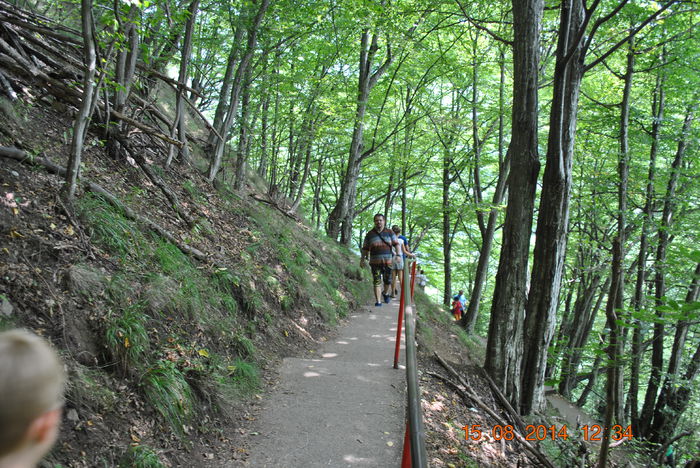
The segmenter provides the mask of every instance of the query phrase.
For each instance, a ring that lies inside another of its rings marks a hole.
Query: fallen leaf
[[[133,442],[139,443],[141,441],[140,438],[133,434],[131,434],[131,438]]]
[[[207,350],[203,349],[197,351],[200,356],[206,357],[208,358],[210,356]]]

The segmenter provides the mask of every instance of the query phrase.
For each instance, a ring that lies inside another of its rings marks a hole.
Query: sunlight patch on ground
[[[349,463],[360,464],[364,464],[366,465],[374,463],[373,459],[367,458],[358,457],[354,455],[347,455],[343,457],[344,461],[348,462]]]

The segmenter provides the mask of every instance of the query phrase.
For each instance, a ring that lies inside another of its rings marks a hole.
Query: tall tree
[[[340,242],[346,245],[350,244],[356,197],[356,191],[362,160],[372,153],[363,153],[363,142],[364,120],[367,109],[370,92],[375,86],[380,78],[386,71],[392,60],[391,47],[387,40],[385,59],[382,64],[374,71],[376,55],[379,50],[379,32],[376,28],[371,34],[368,27],[361,32],[359,70],[356,106],[353,131],[348,158],[337,201],[327,220],[326,231],[329,237],[337,240],[340,234]]]
[[[93,107],[94,93],[94,80],[96,72],[96,55],[93,30],[92,0],[81,0],[81,12],[83,43],[83,59],[85,67],[85,72],[83,78],[83,89],[80,109],[74,121],[73,134],[67,168],[65,192],[68,199],[72,199],[76,191],[85,135],[90,119]]]
[[[540,165],[538,153],[538,79],[540,51],[540,31],[544,2],[540,0],[512,0],[513,16],[513,76],[512,134],[507,156],[511,162],[511,171],[508,178],[508,202],[503,230],[503,239],[491,311],[485,367],[513,405],[520,405],[520,365],[523,343],[523,324],[526,296],[526,280],[536,183]]]

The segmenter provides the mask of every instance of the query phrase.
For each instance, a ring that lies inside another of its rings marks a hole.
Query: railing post
[[[411,300],[413,303],[414,296],[415,276],[416,278],[415,274],[417,267],[417,261],[413,261],[411,268],[410,283],[410,294]]]
[[[406,423],[406,427],[403,446],[403,453],[402,457],[401,468],[412,468],[411,452],[410,433],[410,429],[409,425],[410,423],[407,418]]]
[[[404,295],[403,291],[405,282],[405,274],[404,277],[401,281],[401,293],[400,300],[398,317],[397,322],[397,329],[394,360],[393,368],[398,370],[398,362],[399,358],[400,346],[402,331],[402,326],[404,318],[405,302]]]

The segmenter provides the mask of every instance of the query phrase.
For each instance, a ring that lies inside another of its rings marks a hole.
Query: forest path
[[[405,367],[400,365],[398,370],[393,368],[398,306],[398,300],[380,307],[369,306],[351,314],[348,321],[338,329],[337,336],[322,346],[317,352],[317,359],[285,358],[280,369],[280,382],[266,399],[257,422],[259,433],[251,443],[249,457],[244,466],[285,468],[308,467],[335,467],[398,466],[400,462],[404,431],[405,405]],[[405,353],[402,344],[401,363]]]

